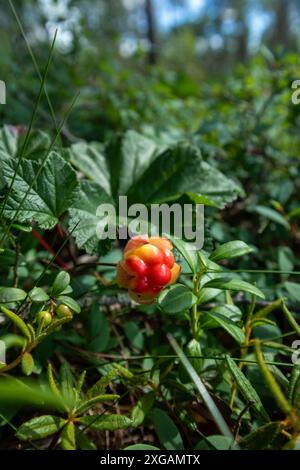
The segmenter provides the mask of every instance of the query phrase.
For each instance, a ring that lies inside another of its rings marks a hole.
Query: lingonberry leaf
[[[192,307],[196,302],[197,298],[192,292],[189,288],[184,285],[179,284],[175,284],[169,288],[163,290],[160,294],[158,298],[158,303],[164,313],[171,315],[176,315],[183,312],[188,309]]]
[[[221,313],[212,310],[207,312],[203,315],[203,328],[211,328],[220,327],[227,331],[227,333],[231,335],[239,344],[243,343],[245,339],[245,335],[242,329],[237,326],[235,322],[234,322],[229,318]]]
[[[8,303],[19,302],[25,299],[27,294],[24,290],[18,288],[8,287],[0,287],[0,303]]]
[[[257,296],[262,298],[266,298],[265,297],[262,291],[255,286],[245,281],[239,279],[231,278],[233,279],[222,277],[220,278],[216,278],[209,281],[205,284],[205,288],[215,288],[223,290],[229,290],[246,292]]]
[[[38,287],[34,287],[29,293],[28,295],[31,300],[38,303],[41,302],[46,302],[49,300],[49,296],[48,295],[43,289]]]
[[[70,283],[70,274],[65,271],[60,271],[62,272],[58,273],[53,283],[52,287],[51,294],[55,297],[60,294],[67,288]]]
[[[72,298],[68,296],[61,295],[57,297],[57,299],[58,301],[64,304],[68,307],[75,313],[80,313],[81,309],[78,303]]]
[[[156,432],[163,447],[168,450],[180,450],[184,449],[182,438],[179,431],[177,427],[173,421],[166,412],[158,408],[155,408],[152,413],[152,418],[155,429]]]
[[[252,250],[247,244],[240,240],[235,240],[223,244],[217,247],[217,249],[212,252],[209,258],[214,262],[219,261],[225,259],[229,259],[237,257],[242,256],[251,252]]]

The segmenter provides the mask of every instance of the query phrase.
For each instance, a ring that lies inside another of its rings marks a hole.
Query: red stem
[[[68,265],[64,262],[60,256],[56,255],[55,251],[52,248],[41,236],[33,227],[32,229],[32,233],[33,235],[38,241],[43,248],[54,256],[58,264],[64,269],[68,269]]]

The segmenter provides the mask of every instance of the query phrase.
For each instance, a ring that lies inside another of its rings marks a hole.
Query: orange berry
[[[133,276],[129,274],[124,265],[124,261],[122,261],[118,263],[116,268],[117,272],[117,282],[120,288],[128,288],[130,282]]]
[[[181,271],[181,268],[176,262],[171,270],[171,278],[168,284],[169,285],[170,285],[174,284],[177,280],[179,276]]]
[[[146,235],[142,235],[140,236],[136,236],[131,238],[127,243],[124,250],[124,254],[126,254],[130,251],[132,251],[145,244],[148,243],[148,236]]]
[[[162,237],[150,237],[149,239],[149,243],[159,248],[164,251],[167,250],[172,250],[173,246],[171,242],[171,241],[166,238]]]
[[[135,255],[141,258],[146,264],[151,265],[162,263],[164,258],[163,253],[160,249],[155,246],[148,243],[140,247],[135,250]]]

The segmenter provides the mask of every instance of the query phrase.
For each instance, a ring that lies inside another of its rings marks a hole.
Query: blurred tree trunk
[[[149,42],[150,49],[149,50],[148,58],[149,64],[153,65],[157,63],[158,53],[157,48],[156,35],[155,18],[153,4],[152,0],[145,0],[145,10],[147,22],[147,38]]]
[[[285,46],[283,47],[288,48],[290,43],[289,22],[289,1],[285,0],[277,0],[275,10],[275,18],[273,31],[272,38],[272,43],[278,45]]]

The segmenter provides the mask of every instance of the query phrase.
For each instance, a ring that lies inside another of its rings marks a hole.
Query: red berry
[[[130,273],[137,274],[140,276],[144,276],[147,270],[147,266],[145,262],[142,259],[135,255],[130,255],[126,260],[125,262],[126,268]]]
[[[164,263],[171,269],[173,267],[174,263],[174,256],[172,252],[170,250],[166,249],[164,252]]]
[[[144,293],[148,290],[149,286],[149,282],[147,277],[140,277],[142,278],[137,278],[132,281],[130,286],[131,290],[137,293]]]
[[[163,264],[160,264],[153,266],[149,272],[149,279],[151,283],[152,286],[163,286],[167,284],[170,281],[171,277],[171,271],[169,267],[167,265]]]

